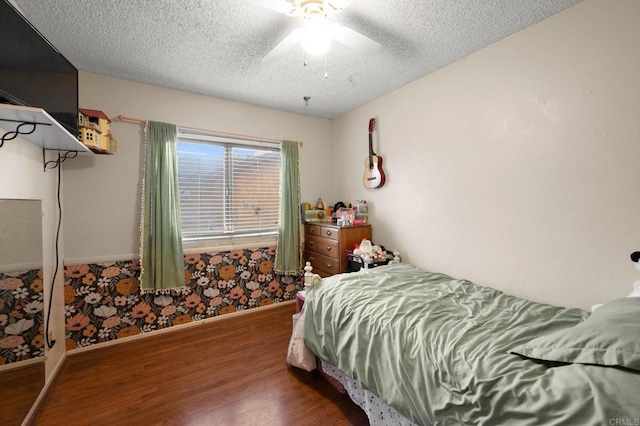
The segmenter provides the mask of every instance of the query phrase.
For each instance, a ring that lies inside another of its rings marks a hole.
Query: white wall
[[[0,150],[0,198],[7,199],[35,199],[42,200],[43,266],[43,276],[45,304],[48,308],[49,295],[51,288],[51,282],[55,268],[55,239],[58,214],[56,192],[57,170],[43,170],[43,158],[42,149],[21,139],[16,139],[11,141],[7,141]],[[60,268],[56,278],[54,298],[52,306],[50,328],[56,343],[52,349],[46,351],[46,380],[49,381],[54,370],[60,361],[65,351],[65,320],[63,296],[64,281],[62,275],[62,268]],[[46,160],[52,160],[55,155],[49,152]],[[60,253],[65,253],[61,238],[60,245]]]
[[[80,107],[102,110],[113,120],[112,132],[118,140],[118,152],[112,156],[100,155],[75,159],[66,166],[64,180],[65,215],[65,264],[128,259],[139,255],[139,229],[141,164],[143,129],[141,125],[118,121],[116,116],[121,115],[194,127],[273,138],[304,141],[304,146],[300,152],[301,182],[302,200],[315,200],[320,193],[331,197],[331,174],[327,170],[331,161],[331,122],[327,120],[229,101],[87,73],[80,73]]]
[[[587,0],[424,78],[333,120],[334,193],[347,201],[364,198],[369,202],[375,241],[403,252],[405,261],[540,301],[586,308],[595,303],[627,295],[638,276],[628,254],[640,248],[640,119],[640,24],[640,3],[636,0]],[[367,125],[370,117],[377,117],[379,130],[374,135],[375,149],[384,159],[387,184],[379,190],[364,190],[361,182],[367,148]]]

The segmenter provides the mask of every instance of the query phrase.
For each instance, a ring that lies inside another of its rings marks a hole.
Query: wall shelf
[[[5,104],[0,104],[0,146],[9,141],[17,137],[24,139],[46,150],[66,152],[75,152],[81,154],[92,154],[91,150],[84,145],[75,137],[70,133],[43,109]]]

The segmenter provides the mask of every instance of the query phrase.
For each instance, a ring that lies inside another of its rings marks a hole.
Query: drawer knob
[[[316,243],[312,240],[310,240],[309,243],[309,245],[313,245]]]
[[[332,247],[331,249],[331,246],[326,246],[326,250],[329,251],[331,251]]]
[[[332,264],[328,263],[326,263],[327,268],[330,268],[328,269],[332,268]]]
[[[332,231],[328,231],[330,230],[326,231],[326,233],[329,237],[330,236],[332,235]]]

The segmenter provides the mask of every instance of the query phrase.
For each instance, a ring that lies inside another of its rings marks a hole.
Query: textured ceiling
[[[308,56],[306,65],[301,47],[294,48],[278,60],[263,63],[262,58],[296,27],[296,19],[257,5],[255,0],[89,0],[13,0],[30,22],[80,70],[130,80],[326,118],[333,118],[453,62],[581,1],[579,0],[407,0],[390,1],[358,0],[329,19],[359,32],[383,44],[375,54],[366,55],[334,42],[326,58]],[[311,98],[307,106],[303,99],[306,95]]]

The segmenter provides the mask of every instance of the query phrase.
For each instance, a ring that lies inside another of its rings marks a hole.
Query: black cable
[[[58,172],[57,193],[58,215],[58,219],[55,243],[55,267],[51,283],[50,289],[49,304],[47,312],[47,317],[45,327],[45,338],[48,349],[53,348],[56,342],[55,339],[51,341],[49,339],[49,334],[50,316],[52,308],[53,299],[55,282],[59,266],[59,239],[62,217],[61,194],[61,162],[62,162],[60,153],[58,153]]]

